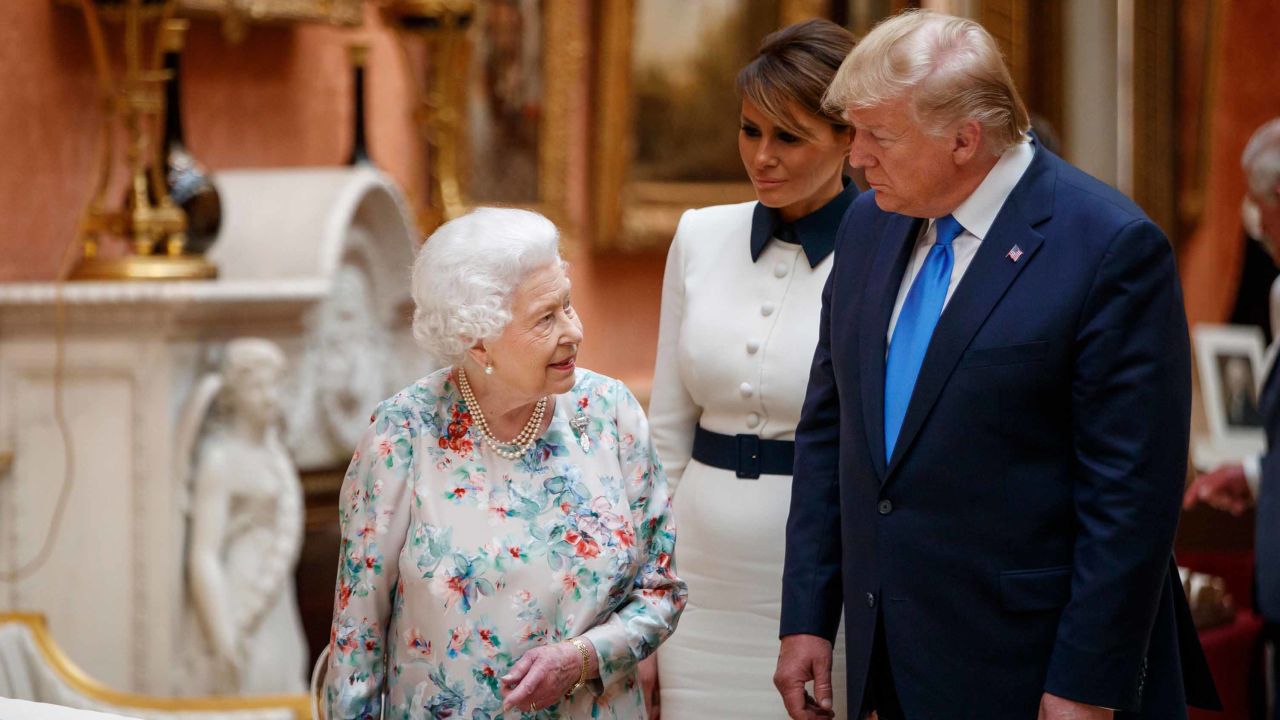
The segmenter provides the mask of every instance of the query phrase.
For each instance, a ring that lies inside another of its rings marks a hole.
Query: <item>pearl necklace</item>
[[[532,448],[536,441],[544,418],[547,405],[547,396],[539,399],[529,420],[519,434],[509,442],[500,440],[491,431],[479,404],[476,400],[464,369],[460,367],[456,370],[459,390],[464,401],[483,437],[498,455],[512,461],[518,460]]]

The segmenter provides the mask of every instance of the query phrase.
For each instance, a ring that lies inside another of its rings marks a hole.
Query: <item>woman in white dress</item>
[[[667,259],[650,418],[654,443],[668,475],[680,528],[681,577],[689,584],[689,602],[679,630],[657,654],[657,690],[650,693],[650,713],[666,720],[787,717],[772,681],[777,655],[785,527],[790,500],[793,444],[817,337],[822,290],[830,269],[836,230],[858,190],[842,176],[853,133],[841,117],[822,111],[821,96],[855,41],[848,31],[825,20],[810,20],[770,34],[736,81],[742,98],[739,150],[760,201],[690,210],[682,217]],[[833,681],[837,716],[844,717],[843,642],[837,642]]]

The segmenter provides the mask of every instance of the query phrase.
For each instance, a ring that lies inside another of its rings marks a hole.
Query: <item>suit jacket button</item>
[[[876,600],[874,594],[869,591],[866,595],[866,603],[869,608],[874,608]]]
[[[877,506],[877,511],[882,515],[887,515],[891,513],[893,509],[893,505],[891,501],[887,499],[882,499]]]

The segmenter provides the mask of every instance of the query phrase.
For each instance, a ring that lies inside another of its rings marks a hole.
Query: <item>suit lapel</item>
[[[1277,396],[1277,390],[1280,385],[1277,380],[1277,368],[1280,364],[1280,359],[1273,359],[1270,367],[1266,369],[1267,374],[1259,394],[1259,408],[1264,418],[1275,417],[1276,404],[1280,400]]]
[[[883,481],[885,477],[884,414],[884,385],[887,330],[902,279],[918,238],[921,220],[900,215],[890,215],[882,235],[883,240],[877,252],[861,306],[865,309],[867,319],[860,326],[861,403],[867,440],[878,476]]]
[[[893,455],[888,464],[884,477],[887,483],[909,449],[962,355],[979,329],[1019,274],[1030,264],[1043,241],[1043,236],[1034,229],[1051,215],[1053,188],[1056,176],[1048,154],[1038,147],[1036,157],[1005,203],[939,319],[928,348],[907,409]],[[1015,245],[1022,251],[1016,262],[1008,254]],[[879,375],[883,387],[883,368]]]

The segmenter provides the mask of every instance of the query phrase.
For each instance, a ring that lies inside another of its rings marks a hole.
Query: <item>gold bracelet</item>
[[[581,656],[582,663],[581,665],[580,676],[576,684],[566,693],[565,698],[569,697],[586,683],[588,678],[590,650],[585,641],[578,637],[573,637],[567,641],[576,647]]]

